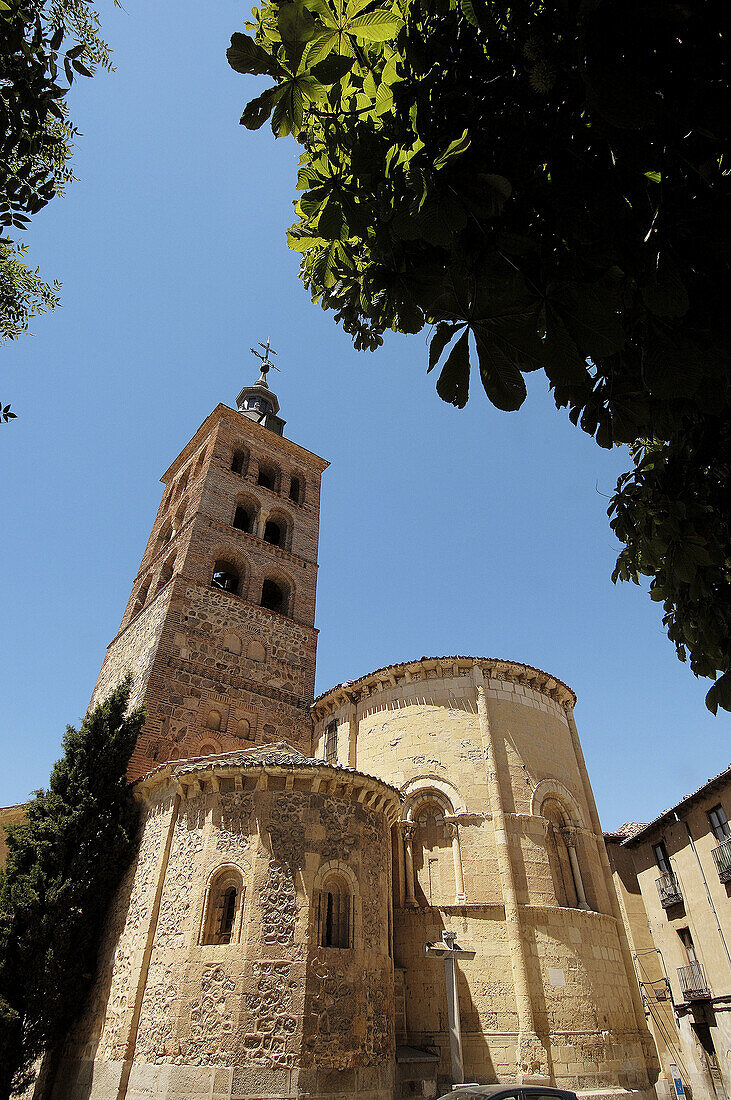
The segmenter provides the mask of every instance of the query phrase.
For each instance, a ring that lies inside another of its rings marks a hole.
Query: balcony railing
[[[666,908],[679,903],[683,900],[682,894],[679,883],[676,876],[673,872],[669,872],[660,876],[656,881],[658,892],[660,897],[661,905]]]
[[[731,837],[712,850],[712,854],[716,865],[720,881],[724,883],[731,881]]]
[[[685,1000],[690,1001],[706,999],[712,997],[708,985],[703,966],[698,962],[694,962],[684,967],[678,968],[678,975],[682,992]]]

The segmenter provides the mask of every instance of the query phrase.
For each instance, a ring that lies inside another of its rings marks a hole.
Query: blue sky
[[[34,322],[34,334],[3,350],[2,397],[21,417],[2,429],[3,603],[0,804],[15,803],[46,782],[66,723],[81,720],[107,645],[116,632],[160,497],[159,476],[219,400],[231,404],[241,385],[256,376],[249,345],[270,336],[283,372],[275,378],[289,437],[330,460],[323,484],[317,625],[320,629],[318,691],[391,662],[445,653],[499,656],[538,665],[566,681],[579,694],[576,717],[603,825],[648,819],[727,765],[729,721],[709,715],[702,702],[708,686],[678,662],[661,626],[659,609],[635,586],[612,586],[610,576],[618,547],[607,525],[606,501],[629,456],[602,451],[553,407],[544,376],[530,376],[529,400],[518,414],[502,414],[490,406],[476,381],[468,407],[461,412],[441,402],[426,375],[426,336],[389,337],[378,354],[358,353],[328,315],[312,304],[297,279],[298,258],[287,250],[284,232],[292,217],[297,146],[238,126],[239,113],[258,85],[228,69],[224,49],[249,12],[227,0],[205,7],[182,0],[173,8],[126,0],[126,9],[102,6],[103,29],[113,48],[116,72],[74,86],[73,118],[81,132],[73,165],[79,181],[36,218],[27,240],[44,275],[62,280],[63,308]]]

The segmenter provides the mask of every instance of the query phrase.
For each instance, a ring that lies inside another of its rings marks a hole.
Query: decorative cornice
[[[321,473],[329,466],[329,462],[286,437],[273,434],[223,403],[219,403],[200,426],[188,443],[161,477],[161,481],[168,484],[187,461],[197,450],[204,437],[208,435],[218,421],[224,418],[235,424],[236,428],[243,433],[250,432],[254,438],[257,432],[266,432],[265,441],[271,445],[271,439],[276,438],[276,446],[301,464],[308,465]]]
[[[342,706],[345,701],[356,704],[400,684],[469,676],[475,664],[479,665],[486,677],[529,687],[550,699],[569,712],[576,703],[575,693],[562,681],[535,667],[503,659],[462,656],[448,656],[423,659],[384,667],[353,681],[347,681],[318,696],[313,703],[313,716],[315,720],[325,717]]]

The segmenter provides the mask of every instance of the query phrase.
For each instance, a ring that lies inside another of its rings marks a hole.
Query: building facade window
[[[206,721],[206,727],[211,730],[217,731],[221,730],[222,716],[219,710],[213,710],[209,711]]]
[[[258,485],[272,491],[277,491],[278,475],[278,471],[275,466],[263,464],[259,468],[257,480]]]
[[[672,873],[669,855],[664,840],[662,840],[653,845],[653,853],[658,868],[661,874],[668,874]]]
[[[158,590],[165,586],[172,578],[173,572],[174,556],[165,562],[162,567],[160,573],[157,586]]]
[[[332,720],[327,725],[325,731],[324,754],[325,761],[330,764],[337,765],[337,738],[338,724],[336,720]]]
[[[243,883],[241,875],[236,868],[226,867],[217,872],[210,884],[206,901],[201,939],[201,943],[207,945],[225,945],[237,941],[243,898]]]
[[[152,578],[148,577],[139,589],[136,600],[133,613],[136,614],[144,607],[149,591]]]
[[[286,595],[284,589],[275,581],[271,579],[265,579],[262,586],[261,605],[264,608],[282,614],[286,614]]]
[[[211,587],[228,592],[236,594],[239,588],[239,577],[237,569],[230,563],[221,560],[216,562],[212,576]]]
[[[711,829],[716,839],[721,843],[731,837],[731,828],[727,819],[726,813],[720,803],[707,812],[707,815]]]
[[[250,513],[243,505],[238,505],[235,510],[233,524],[234,528],[250,533],[252,529],[252,518]]]
[[[294,503],[299,504],[302,502],[302,483],[299,477],[293,476],[290,481],[289,497]]]
[[[273,545],[282,547],[283,543],[283,530],[280,524],[272,520],[266,522],[264,530],[264,540]]]
[[[331,875],[318,893],[318,943],[321,947],[330,948],[348,949],[352,947],[353,914],[354,898],[347,882],[338,875]]]
[[[246,452],[242,449],[235,449],[232,456],[231,467],[231,471],[242,476],[245,472],[247,461]]]

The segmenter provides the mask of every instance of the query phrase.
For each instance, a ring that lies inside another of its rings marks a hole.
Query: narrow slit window
[[[223,895],[219,932],[220,942],[226,944],[230,943],[233,929],[234,920],[236,909],[236,903],[237,891],[235,887],[231,886],[226,889]]]
[[[212,880],[206,901],[205,912],[200,942],[207,945],[228,945],[235,941],[239,933],[241,922],[240,917],[244,894],[243,883],[240,873],[234,868],[228,867],[220,870]]]
[[[320,893],[319,900],[319,919],[318,940],[321,947],[347,949],[352,946],[352,930],[353,896],[347,884],[338,877],[330,877]]]
[[[325,759],[328,764],[337,764],[337,721],[333,720],[327,724],[325,732]]]

